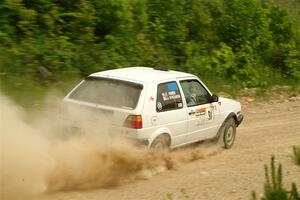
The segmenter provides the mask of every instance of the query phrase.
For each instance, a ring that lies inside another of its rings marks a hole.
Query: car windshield
[[[125,81],[114,79],[94,77],[89,77],[81,83],[69,96],[70,99],[72,99],[86,102],[115,107],[127,109],[134,109],[136,106],[139,99],[140,94],[143,87],[141,84],[133,83]]]

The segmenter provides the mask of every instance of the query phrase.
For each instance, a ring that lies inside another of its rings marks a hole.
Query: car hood
[[[241,104],[237,101],[232,99],[221,97],[219,97],[219,102],[221,102],[221,106],[222,104],[223,109],[228,109],[236,111],[236,112],[241,110]]]

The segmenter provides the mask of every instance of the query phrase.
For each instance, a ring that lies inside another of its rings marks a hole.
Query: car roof
[[[131,81],[136,82],[147,83],[166,80],[171,79],[181,78],[188,77],[195,77],[194,75],[187,73],[177,71],[169,70],[163,70],[154,68],[146,67],[130,67],[126,68],[123,68],[104,71],[94,73],[89,76],[96,77],[102,77],[113,78]]]

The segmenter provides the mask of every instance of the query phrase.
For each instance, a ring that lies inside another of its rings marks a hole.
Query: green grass
[[[293,149],[293,158],[295,163],[300,166],[300,146],[294,146]]]
[[[53,93],[63,96],[80,81],[80,78],[73,78],[73,80],[65,81],[60,81],[53,83],[40,83],[34,80],[17,77],[11,77],[8,79],[4,79],[0,80],[1,89],[1,93],[7,96],[19,105],[27,109],[37,108],[41,106],[45,101],[45,99],[49,93]],[[300,94],[300,89],[299,85],[296,81],[288,80],[281,78],[276,79],[263,86],[256,87],[256,92],[254,98],[260,100],[268,100],[273,97],[277,95],[282,94],[289,97],[292,96],[296,96]],[[206,75],[202,77],[200,75],[201,80],[205,83],[212,92],[218,94],[216,93],[224,92],[228,94],[234,98],[236,97],[246,95],[241,93],[243,86],[239,82],[235,82],[222,77],[219,77]],[[289,86],[287,87],[280,87],[282,86]]]
[[[31,78],[24,76],[15,76],[11,75],[8,77],[0,77],[0,93],[10,98],[14,102],[19,105],[28,110],[37,109],[41,108],[45,102],[47,95],[52,93],[63,97],[63,96],[81,80],[77,78],[71,78],[67,81],[47,82],[38,80],[34,80]]]
[[[32,77],[22,76],[14,76],[10,75],[9,77],[0,77],[0,91],[10,98],[19,105],[27,109],[38,108],[43,105],[45,99],[49,93],[58,93],[63,96],[80,81],[81,78],[71,78],[68,80],[64,80],[53,82],[37,80],[33,80]],[[270,71],[267,75],[259,77],[259,81],[260,85],[256,87],[256,91],[255,98],[262,100],[268,100],[276,94],[283,94],[289,96],[296,96],[300,94],[299,81],[292,80],[283,76],[278,73]],[[224,77],[220,77],[212,74],[199,75],[200,79],[204,82],[213,93],[225,92],[234,98],[241,95],[241,90],[245,87],[238,81],[233,81]],[[274,86],[279,87],[274,91]],[[279,86],[289,86],[285,88]]]
[[[179,199],[186,200],[186,199],[190,199],[190,195],[189,197],[187,190],[185,188],[181,188],[180,191],[179,195]],[[167,193],[166,198],[168,200],[174,200],[174,194],[172,193]]]
[[[268,100],[273,97],[274,97],[275,93],[278,94],[282,94],[286,95],[290,97],[292,96],[296,96],[300,94],[300,80],[292,79],[283,75],[277,71],[269,68],[264,71],[260,72],[257,78],[258,85],[252,87],[257,89],[256,90],[255,98],[262,100]],[[245,88],[240,81],[235,81],[228,79],[225,77],[219,77],[212,73],[211,74],[199,75],[200,79],[204,82],[213,93],[225,92],[235,98],[236,97],[241,95],[241,91]],[[288,87],[282,87],[286,85]],[[274,92],[269,92],[272,90]]]
[[[284,188],[283,185],[282,167],[279,163],[277,167],[276,165],[274,156],[272,156],[270,164],[270,167],[266,166],[265,167],[265,175],[266,181],[264,185],[264,193],[263,197],[259,198],[262,200],[299,200],[300,198],[299,193],[298,195],[297,187],[295,183],[292,183],[291,190],[289,191]],[[257,200],[257,196],[255,192],[253,192],[252,195],[252,200]]]

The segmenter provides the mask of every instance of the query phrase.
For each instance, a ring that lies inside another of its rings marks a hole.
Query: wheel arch
[[[230,112],[226,117],[219,129],[217,133],[217,137],[221,134],[222,130],[224,127],[227,121],[231,118],[233,118],[234,119],[236,124],[238,124],[238,122],[236,114],[234,112]]]
[[[169,146],[171,146],[172,142],[172,136],[171,132],[168,128],[164,127],[162,128],[160,128],[155,131],[152,135],[149,141],[149,146],[151,146],[152,142],[159,136],[164,134],[168,136],[170,141],[169,142]]]

